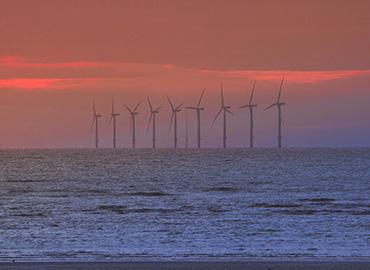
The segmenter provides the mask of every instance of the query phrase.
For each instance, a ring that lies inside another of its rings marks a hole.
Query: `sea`
[[[53,261],[156,260],[229,260],[280,259],[349,259],[370,259],[370,148],[348,148],[338,149],[312,148],[258,149],[119,149],[83,150],[79,149],[59,150],[0,150],[0,261]]]

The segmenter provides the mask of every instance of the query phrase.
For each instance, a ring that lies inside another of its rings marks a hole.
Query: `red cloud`
[[[80,80],[72,79],[39,78],[35,79],[31,78],[16,78],[14,79],[0,79],[0,88],[11,88],[31,90],[32,89],[65,89],[73,87],[78,87],[82,86]]]

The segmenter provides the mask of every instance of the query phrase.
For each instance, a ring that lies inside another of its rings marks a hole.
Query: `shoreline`
[[[298,260],[294,261],[270,260],[257,260],[253,261],[60,261],[8,262],[0,262],[0,269],[16,270],[21,269],[35,270],[41,269],[45,270],[49,269],[56,270],[80,270],[84,269],[99,270],[106,270],[110,269],[115,270],[126,270],[130,269],[137,270],[160,270],[164,269],[183,270],[192,270],[196,269],[213,270],[223,270],[227,269],[234,270],[250,269],[257,270],[327,270],[331,269],[342,270],[348,270],[352,269],[361,270],[365,270],[370,269],[370,260],[320,260],[302,261]]]

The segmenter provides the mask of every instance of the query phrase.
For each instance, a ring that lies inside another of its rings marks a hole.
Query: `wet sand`
[[[366,270],[370,269],[370,261],[332,262],[325,261],[307,262],[252,262],[247,262],[18,262],[0,263],[0,269],[5,270],[7,269],[12,270],[24,269],[31,270],[80,270],[84,269],[97,270],[126,270],[130,269],[135,270],[193,270],[197,269],[212,270],[295,270],[354,270]]]

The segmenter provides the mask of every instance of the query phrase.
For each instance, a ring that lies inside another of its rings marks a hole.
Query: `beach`
[[[340,261],[322,261],[296,262],[251,261],[246,262],[24,262],[0,263],[0,269],[7,270],[50,270],[80,270],[84,269],[97,270],[126,270],[130,269],[137,270],[188,270],[192,269],[217,270],[246,270],[250,269],[257,270],[327,270],[331,269],[340,270],[365,270],[370,269],[370,261],[350,261],[346,262]]]

